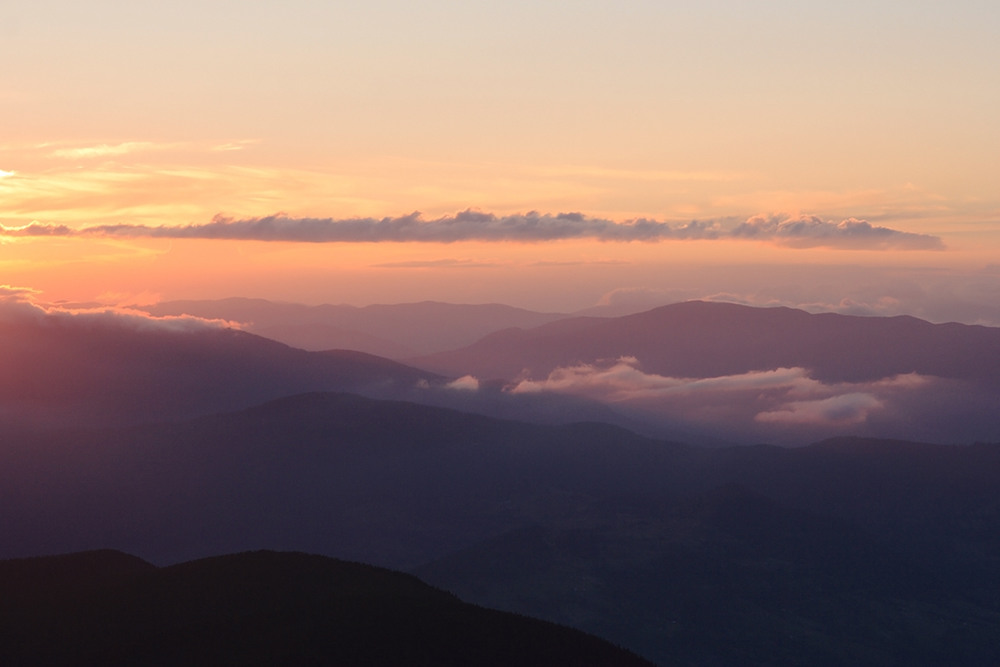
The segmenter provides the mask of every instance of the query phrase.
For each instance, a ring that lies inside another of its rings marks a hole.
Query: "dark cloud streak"
[[[472,241],[543,242],[570,239],[591,239],[608,242],[737,239],[757,240],[797,248],[823,247],[857,249],[903,249],[936,250],[945,247],[939,237],[900,231],[853,218],[837,223],[810,216],[755,216],[734,226],[718,221],[663,222],[643,218],[622,222],[586,216],[580,213],[543,214],[536,212],[504,216],[467,210],[454,215],[425,221],[418,212],[395,218],[295,218],[281,215],[244,219],[217,216],[207,223],[178,226],[156,226],[121,224],[93,226],[75,230],[63,225],[32,224],[17,228],[0,227],[0,234],[8,236],[101,236],[121,238],[185,238],[320,243],[420,242],[445,243]]]

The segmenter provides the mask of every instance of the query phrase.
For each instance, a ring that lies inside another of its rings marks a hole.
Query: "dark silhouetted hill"
[[[105,551],[0,562],[0,660],[6,665],[488,665],[645,665],[650,663],[593,636],[561,626],[467,604],[408,575],[364,565],[297,553],[257,552],[223,556],[159,568],[119,552]]]

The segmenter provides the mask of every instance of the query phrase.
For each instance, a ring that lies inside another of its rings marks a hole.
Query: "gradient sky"
[[[310,303],[390,303],[428,299],[469,302],[499,301],[532,308],[567,311],[602,303],[652,303],[699,297],[1000,324],[1000,5],[991,1],[681,2],[404,2],[40,1],[0,5],[0,284],[36,289],[38,300],[127,304],[161,299],[254,296]]]

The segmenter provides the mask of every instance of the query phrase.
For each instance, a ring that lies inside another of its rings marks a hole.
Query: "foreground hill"
[[[119,552],[104,551],[0,562],[0,661],[7,665],[37,664],[56,665],[501,665],[645,665],[650,663],[592,636],[565,627],[469,605],[408,575],[364,565],[297,553],[256,552],[217,557],[160,568]]]
[[[761,446],[707,450],[653,440],[601,423],[541,426],[392,401],[380,401],[344,394],[308,394],[274,401],[251,409],[178,423],[113,430],[36,434],[0,446],[0,557],[114,547],[162,564],[251,548],[307,551],[410,570],[472,602],[559,622],[597,634],[664,664],[939,664],[950,654],[960,664],[996,664],[1000,656],[1000,497],[1000,445],[945,446],[869,439],[837,439],[797,449]]]
[[[244,323],[248,331],[307,350],[352,349],[395,359],[453,349],[467,345],[492,332],[511,327],[531,328],[562,318],[561,314],[536,312],[498,304],[453,304],[428,301],[417,303],[365,306],[329,305],[309,306],[298,304],[270,302],[262,299],[230,298],[218,300],[162,302],[144,309],[155,315],[191,315],[207,318],[218,318]]]

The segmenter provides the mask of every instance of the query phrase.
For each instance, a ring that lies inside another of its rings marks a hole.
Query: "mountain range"
[[[824,313],[815,314],[787,307],[759,308],[720,302],[688,301],[616,318],[572,317],[529,329],[513,328],[498,331],[462,349],[411,359],[411,364],[447,375],[472,374],[482,378],[513,379],[527,370],[532,378],[544,377],[558,368],[629,356],[639,358],[646,372],[672,377],[707,378],[780,368],[803,367],[811,370],[814,378],[826,382],[863,382],[909,373],[997,383],[1000,376],[1000,328],[956,324],[933,324],[908,316],[866,317]]]
[[[662,664],[697,664],[763,658],[781,641],[780,662],[884,664],[886,660],[935,665],[946,652],[962,650],[965,664],[986,664],[998,657],[1000,606],[992,592],[1000,587],[1000,513],[995,481],[1000,475],[1000,445],[951,446],[855,439],[837,440],[797,449],[766,446],[707,449],[648,439],[612,426],[593,423],[549,426],[494,419],[440,408],[340,394],[306,394],[238,412],[175,423],[110,430],[36,434],[4,449],[1,462],[3,556],[14,557],[112,547],[161,564],[255,548],[306,551],[408,570],[468,601],[566,624],[604,637]]]
[[[693,302],[617,318],[565,318],[524,329],[500,329],[461,349],[395,361],[352,350],[306,351],[213,321],[222,315],[151,317],[129,312],[47,312],[0,307],[0,559],[114,548],[160,566],[259,549],[311,553],[408,571],[468,602],[560,623],[601,636],[660,664],[995,664],[1000,658],[1000,560],[998,337],[997,328],[933,324],[910,318],[864,318]]]
[[[568,317],[495,306],[446,305],[431,302],[359,309],[343,306],[304,307],[249,300],[225,300],[213,302],[172,302],[151,311],[246,321],[255,315],[268,325],[250,327],[262,333],[281,325],[279,320],[320,337],[333,320],[368,335],[393,336],[393,344],[411,349],[482,337],[462,347],[399,359],[411,367],[455,380],[457,392],[396,393],[394,397],[492,415],[560,424],[584,418],[614,423],[652,436],[704,444],[769,442],[790,445],[843,435],[956,443],[1000,438],[1000,328],[932,323],[905,316],[883,318],[807,312],[789,308],[757,308],[720,302],[685,302],[619,317]],[[354,389],[312,385],[302,389]]]
[[[263,299],[230,298],[204,301],[167,301],[144,307],[144,311],[157,316],[191,315],[241,323],[247,331],[306,350],[352,349],[390,358],[399,359],[448,350],[465,346],[494,331],[512,327],[530,328],[565,317],[561,314],[536,312],[499,304],[454,304],[430,301],[405,304],[376,304],[363,307],[325,304],[316,306],[268,301]]]

